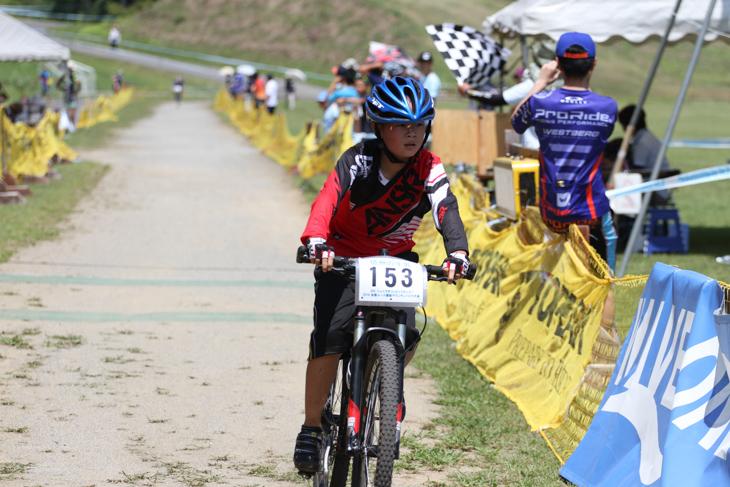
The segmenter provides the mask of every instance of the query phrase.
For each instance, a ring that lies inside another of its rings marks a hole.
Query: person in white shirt
[[[121,41],[121,34],[117,24],[114,24],[110,30],[108,37],[108,41],[112,49],[115,49]]]
[[[422,84],[426,89],[435,103],[439,95],[441,85],[441,81],[438,75],[432,71],[433,67],[433,58],[429,52],[422,52],[418,58],[417,63],[418,61],[419,70],[423,73]]]
[[[278,106],[278,95],[279,87],[278,83],[274,78],[272,74],[269,74],[267,78],[267,82],[265,86],[266,104],[267,110],[270,114],[274,114],[277,106]]]
[[[461,94],[475,100],[478,104],[479,108],[483,108],[506,105],[513,106],[517,104],[531,91],[535,84],[524,68],[517,68],[513,75],[516,84],[500,93],[495,93],[485,90],[478,90],[472,89],[468,83],[462,83],[458,85],[458,89]],[[539,141],[535,133],[534,128],[530,127],[522,134],[520,138],[522,146],[532,149],[539,149]]]

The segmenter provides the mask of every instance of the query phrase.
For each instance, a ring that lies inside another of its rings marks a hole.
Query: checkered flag
[[[442,54],[448,67],[460,83],[468,83],[475,89],[484,88],[488,81],[495,73],[500,72],[511,54],[510,50],[500,46],[490,38],[471,27],[445,23],[443,24],[426,26],[427,33],[431,36],[438,51]]]

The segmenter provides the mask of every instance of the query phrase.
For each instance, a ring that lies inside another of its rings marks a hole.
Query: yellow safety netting
[[[92,100],[87,99],[76,124],[77,129],[88,128],[99,123],[117,120],[116,112],[131,101],[134,96],[135,92],[134,88],[125,88],[112,95],[102,95]]]
[[[306,127],[297,135],[293,135],[289,132],[285,115],[272,115],[263,109],[255,109],[238,99],[232,99],[223,88],[218,93],[214,102],[214,109],[226,114],[233,125],[264,153],[286,167],[296,166],[301,176],[308,179],[318,174],[331,172],[337,160],[344,151],[353,145],[352,135],[353,117],[350,115],[338,117],[336,122],[326,135],[320,139],[317,138],[318,125],[313,123]]]
[[[13,177],[21,180],[23,175],[34,176],[44,176],[48,171],[49,161],[55,157],[62,160],[73,160],[79,155],[63,141],[64,132],[59,129],[60,113],[53,113],[48,109],[41,120],[34,126],[29,126],[24,123],[12,123],[6,116],[4,110],[0,110],[0,122],[2,126],[2,136],[5,144],[4,149],[5,170]],[[125,89],[112,96],[101,96],[92,102],[87,101],[88,105],[95,108],[82,111],[76,128],[83,128],[105,121],[117,120],[114,113],[130,101],[134,93],[134,89]]]
[[[479,269],[474,281],[461,281],[455,286],[431,286],[426,310],[457,342],[457,351],[517,404],[532,428],[539,430],[560,460],[565,461],[583,437],[601,401],[621,346],[629,328],[647,276],[614,279],[605,263],[585,241],[575,226],[567,236],[554,235],[544,226],[536,208],[528,208],[522,221],[496,232],[490,226],[498,216],[488,210],[489,201],[481,184],[469,176],[461,175],[451,183],[468,234],[471,257]],[[416,235],[417,249],[423,261],[438,262],[444,258],[443,243],[431,219],[425,219]]]

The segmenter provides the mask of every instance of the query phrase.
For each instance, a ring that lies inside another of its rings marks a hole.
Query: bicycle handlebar
[[[350,275],[354,273],[356,259],[348,257],[334,256],[334,269],[339,271],[343,274]],[[428,279],[434,281],[447,281],[447,277],[443,276],[443,268],[439,265],[424,265],[429,276]],[[307,248],[306,246],[300,246],[297,252],[296,263],[310,263]],[[475,276],[477,270],[476,265],[471,263],[468,274],[462,279],[472,280]]]

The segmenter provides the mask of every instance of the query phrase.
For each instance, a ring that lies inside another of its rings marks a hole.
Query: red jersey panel
[[[380,151],[376,139],[353,146],[343,154],[312,206],[310,217],[302,237],[303,244],[311,237],[322,237],[334,248],[337,255],[356,257],[377,255],[381,249],[388,249],[392,255],[410,250],[414,245],[412,238],[426,213],[432,209],[436,226],[443,236],[447,253],[458,250],[469,251],[463,224],[459,216],[457,200],[451,192],[443,165],[438,157],[425,150],[420,151],[417,160],[406,165],[400,173],[391,180],[384,183],[379,177]]]

